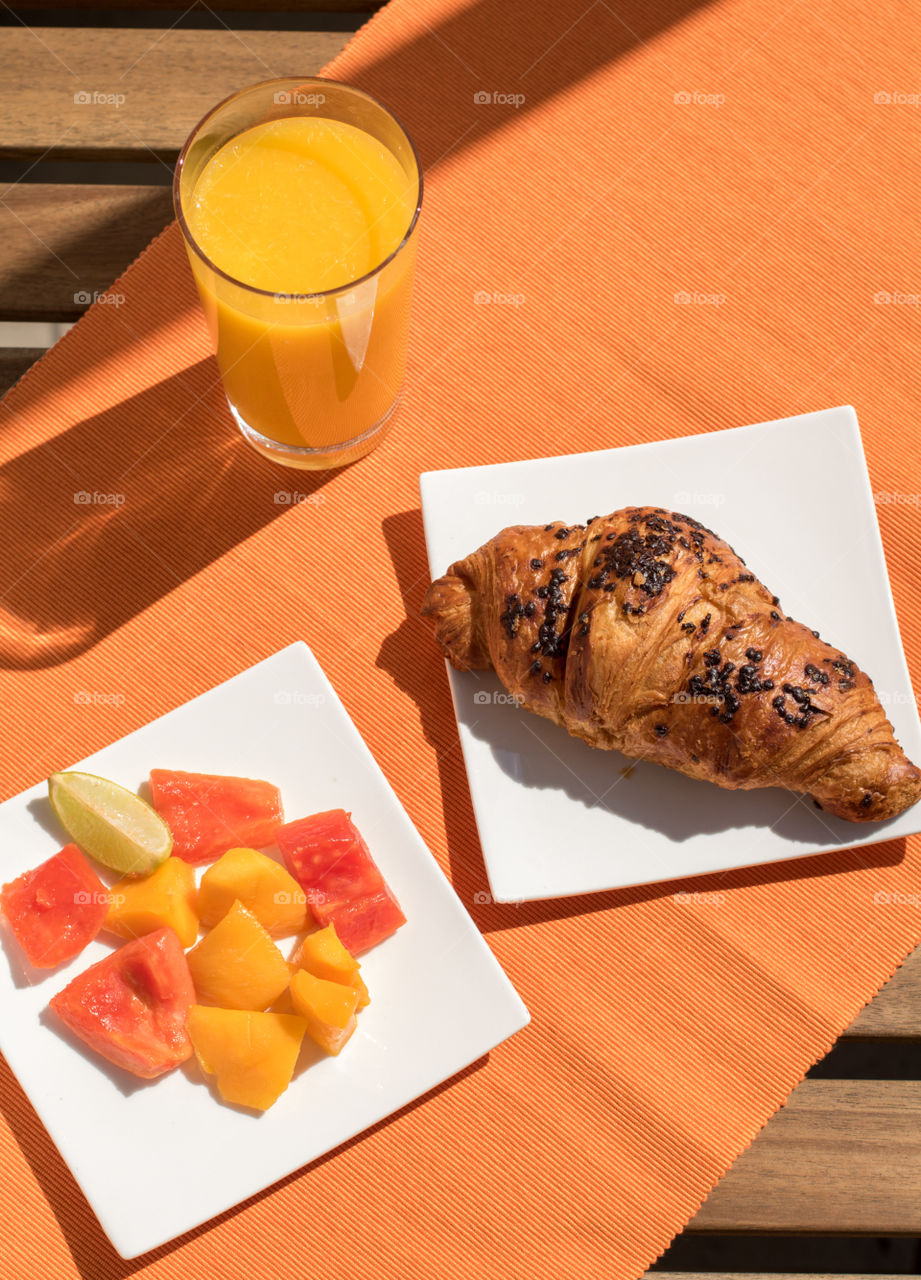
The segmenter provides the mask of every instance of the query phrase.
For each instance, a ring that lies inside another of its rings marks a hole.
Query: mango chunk
[[[357,991],[358,995],[357,1009],[360,1010],[366,1007],[370,1004],[370,995],[367,987],[359,973],[356,972],[353,976],[349,985]]]
[[[132,939],[144,936],[163,927],[170,927],[175,931],[184,949],[193,946],[198,934],[198,922],[194,868],[179,857],[169,857],[154,871],[144,878],[126,877],[112,886],[110,893],[110,905],[102,927],[120,937]]]
[[[371,1002],[366,985],[359,975],[360,965],[339,939],[334,926],[331,924],[305,937],[295,961],[299,967],[319,978],[335,983],[355,988],[359,992],[358,1009],[364,1008]]]
[[[294,1011],[305,1021],[308,1034],[327,1053],[337,1055],[353,1033],[357,1023],[356,1012],[359,994],[356,989],[315,977],[304,969],[300,969],[292,976],[289,990]]]
[[[263,1011],[280,996],[288,984],[290,973],[289,966],[263,926],[239,901],[235,901],[225,916],[188,954],[187,958],[199,1004],[220,1006],[227,1009]]]
[[[294,1014],[295,1010],[290,995],[290,989],[286,988],[276,1000],[271,1005],[269,1011],[282,1014]]]
[[[271,935],[278,936],[299,932],[308,924],[305,892],[280,863],[254,849],[234,848],[224,853],[204,874],[199,889],[199,911],[202,922],[209,927],[216,925],[227,913],[235,901],[240,901],[256,918]]]
[[[188,1031],[196,1057],[203,1072],[215,1076],[218,1089],[224,1101],[262,1111],[268,1109],[286,1089],[292,1077],[306,1027],[302,1017],[266,1012],[243,1011],[195,1005],[189,1010]]]

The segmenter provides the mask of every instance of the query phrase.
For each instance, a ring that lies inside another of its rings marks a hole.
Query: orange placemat
[[[720,877],[718,905],[675,901],[675,885],[514,908],[474,901],[486,887],[441,659],[417,615],[427,578],[416,485],[419,470],[582,450],[727,427],[852,401],[861,417],[883,532],[909,661],[921,657],[915,549],[919,543],[915,263],[919,166],[913,93],[921,48],[910,5],[868,10],[856,0],[681,2],[560,5],[557,0],[392,0],[329,70],[384,97],[416,134],[428,174],[407,398],[389,441],[359,466],[319,481],[269,467],[238,442],[225,411],[176,230],[167,231],[119,282],[123,305],[98,305],[6,400],[0,432],[0,480],[4,549],[0,653],[5,711],[0,786],[7,796],[300,637],[309,641],[406,807],[534,1014],[531,1026],[463,1076],[274,1190],[170,1247],[128,1265],[115,1256],[13,1079],[5,1079],[0,1137],[1,1274],[74,1278],[299,1277],[312,1266],[356,1279],[638,1276],[689,1218],[717,1178],[921,936],[921,914],[907,904],[918,880],[918,841]],[[776,457],[751,482],[776,484],[781,508],[785,468],[822,463]],[[177,1159],[225,1160],[234,1152],[177,1151]]]

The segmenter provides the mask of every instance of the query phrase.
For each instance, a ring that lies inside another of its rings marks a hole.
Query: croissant
[[[656,507],[631,507],[580,525],[515,526],[505,529],[430,585],[423,609],[447,658],[458,670],[493,669],[521,707],[552,720],[592,746],[651,761],[731,790],[775,786],[810,795],[828,813],[857,822],[884,820],[915,804],[921,794],[921,773],[902,752],[870,680],[851,659],[789,616],[728,544],[693,518]]]

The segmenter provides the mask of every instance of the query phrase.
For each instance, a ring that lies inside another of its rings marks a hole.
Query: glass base
[[[373,450],[382,440],[401,399],[400,392],[383,416],[367,431],[347,441],[321,448],[285,444],[267,437],[248,424],[228,400],[229,408],[245,440],[256,451],[273,462],[296,469],[323,470],[338,468],[357,460]]]

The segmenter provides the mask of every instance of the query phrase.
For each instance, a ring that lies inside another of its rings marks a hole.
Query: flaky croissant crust
[[[727,788],[778,786],[812,795],[825,810],[853,821],[875,821],[896,815],[921,796],[921,773],[901,751],[870,680],[851,659],[781,611],[779,603],[728,544],[693,518],[657,507],[631,507],[580,525],[512,526],[452,567],[429,588],[423,609],[447,658],[458,669],[493,669],[525,708],[552,720],[591,745],[646,759]]]

